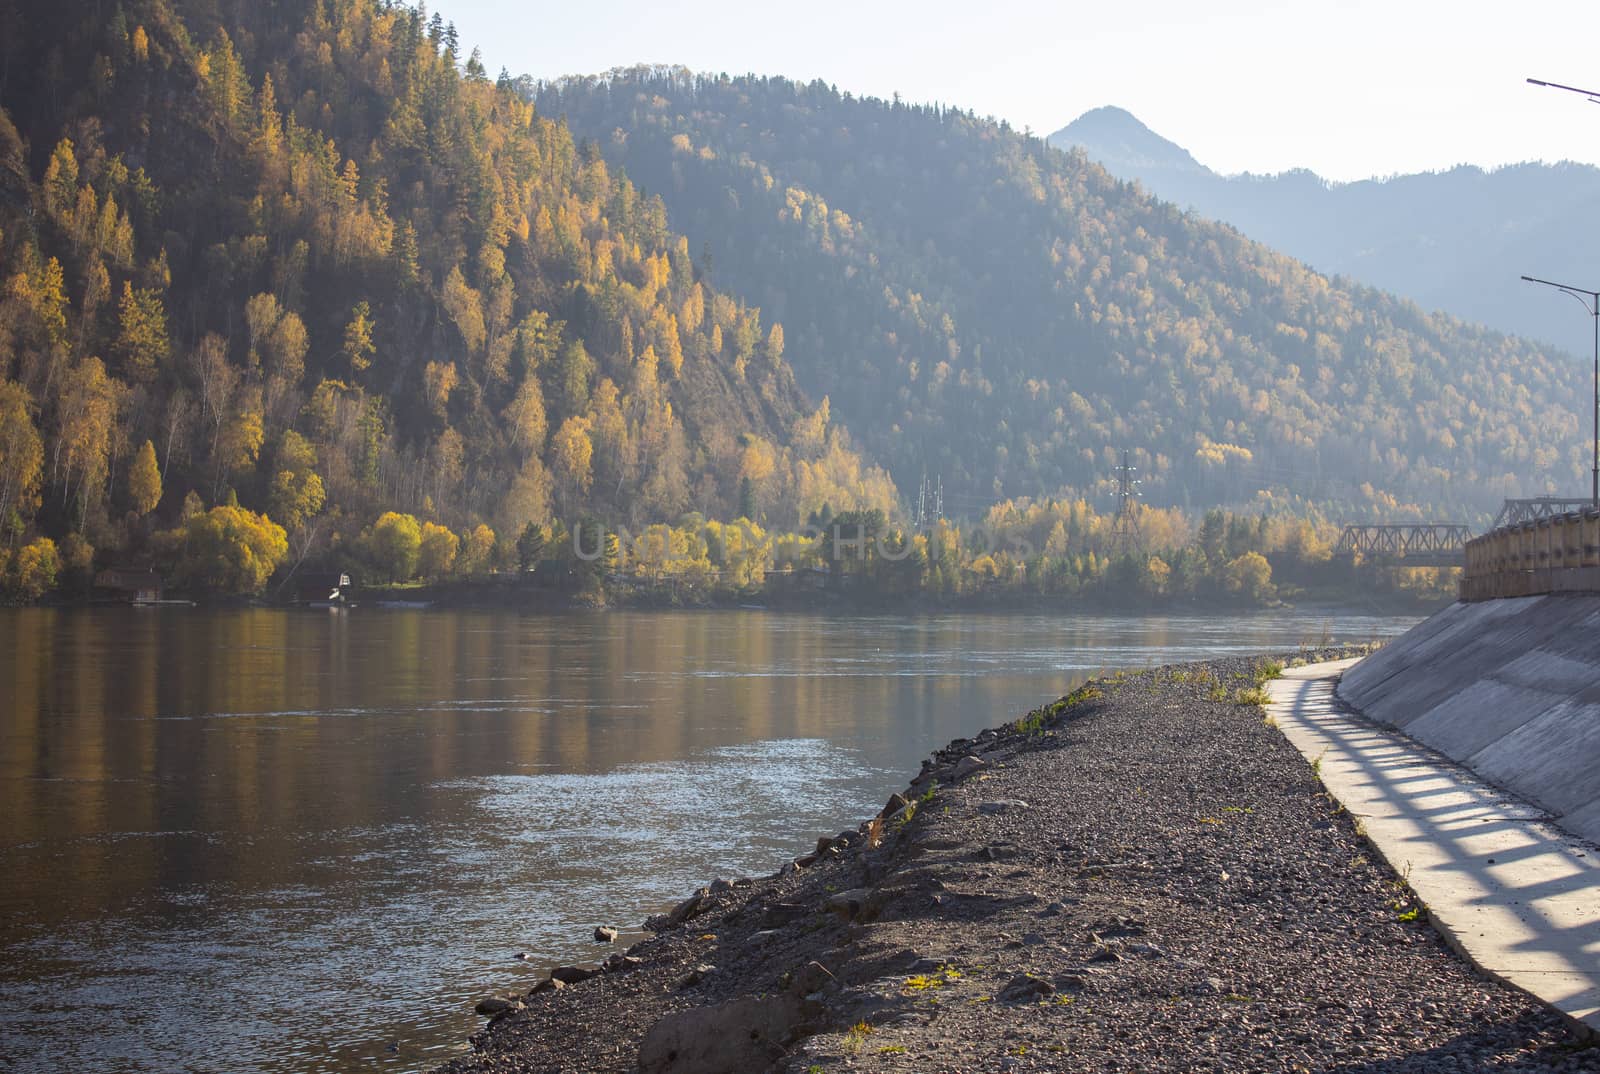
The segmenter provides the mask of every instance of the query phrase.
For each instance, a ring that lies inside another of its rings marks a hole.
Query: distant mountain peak
[[[1112,171],[1157,169],[1201,173],[1209,171],[1179,145],[1157,134],[1127,110],[1114,106],[1103,106],[1086,112],[1065,127],[1048,137],[1050,144],[1066,149],[1075,146],[1081,146],[1090,158],[1109,166]]]

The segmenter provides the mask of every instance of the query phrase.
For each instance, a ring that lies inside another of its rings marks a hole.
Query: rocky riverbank
[[[817,851],[760,880],[717,880],[647,925],[656,935],[595,967],[561,969],[525,997],[513,997],[445,1074],[560,1071],[719,1074],[832,1071],[1600,1071],[1600,1049],[1572,1038],[1560,1019],[1526,996],[1478,976],[1435,936],[1403,882],[1370,853],[1355,824],[1329,801],[1311,769],[1254,705],[1261,663],[1238,658],[1104,679],[1013,723],[949,745],[868,824],[818,841]]]

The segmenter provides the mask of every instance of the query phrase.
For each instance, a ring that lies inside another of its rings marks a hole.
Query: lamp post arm
[[[1531,78],[1526,78],[1527,83],[1537,86],[1551,88],[1582,94],[1592,99],[1600,100],[1600,92],[1593,91],[1567,85]]]

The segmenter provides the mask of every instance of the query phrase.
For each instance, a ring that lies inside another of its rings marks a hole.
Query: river
[[[933,748],[1055,698],[1098,671],[1400,633],[1414,618],[1286,611],[1246,615],[830,617],[749,611],[525,616],[500,612],[94,609],[0,609],[0,1070],[410,1074],[444,1061],[481,1023],[471,1006],[493,991],[530,987],[550,964],[603,956],[589,934],[598,923],[626,929],[714,877],[761,873],[874,812]]]

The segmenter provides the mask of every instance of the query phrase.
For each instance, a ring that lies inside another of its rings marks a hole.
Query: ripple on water
[[[856,751],[818,739],[757,742],[698,751],[683,761],[642,763],[593,774],[537,772],[437,781],[433,789],[465,801],[453,824],[422,830],[413,825],[355,826],[323,833],[351,853],[332,853],[310,833],[294,833],[323,879],[247,894],[219,885],[168,898],[136,915],[72,927],[28,942],[28,961],[37,971],[29,982],[0,978],[0,1034],[17,1069],[299,1071],[316,1074],[357,1069],[422,1070],[442,1060],[474,1026],[469,1005],[492,988],[527,987],[546,965],[597,957],[587,935],[598,922],[630,927],[714,876],[767,872],[821,832],[868,811],[885,773],[864,763]],[[59,1020],[70,1011],[94,1011],[96,1034],[61,1034]],[[227,1056],[211,1067],[195,1056]]]

